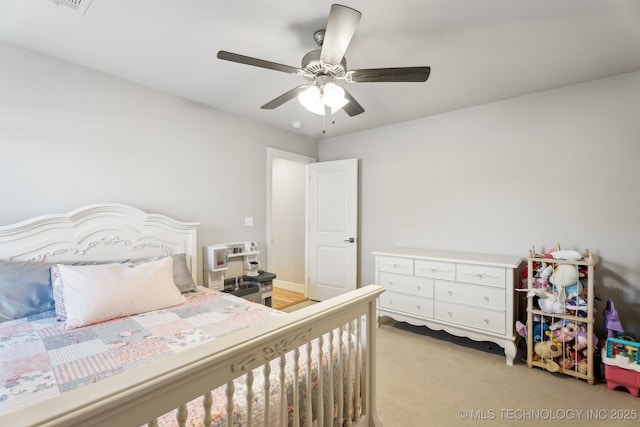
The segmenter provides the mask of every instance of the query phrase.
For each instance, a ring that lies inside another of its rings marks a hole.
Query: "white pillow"
[[[64,283],[63,296],[67,316],[66,328],[71,329],[108,320],[182,304],[187,301],[175,284],[173,278],[173,261],[170,256],[156,261],[134,265],[120,263],[82,266],[58,265],[60,276]]]

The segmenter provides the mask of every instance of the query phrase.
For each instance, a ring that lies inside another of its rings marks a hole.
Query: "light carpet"
[[[506,365],[502,348],[492,343],[479,343],[422,327],[396,323],[387,317],[377,331],[377,394],[378,414],[385,427],[460,426],[527,426],[638,426],[640,422],[640,398],[634,397],[625,390],[608,390],[603,379],[590,386],[586,381],[526,366],[526,354],[522,348],[512,367]]]
[[[640,422],[640,398],[634,397],[624,389],[608,390],[603,379],[590,386],[586,381],[559,374],[553,374],[538,368],[527,368],[525,349],[521,348],[513,366],[507,366],[502,348],[493,343],[479,342],[453,336],[444,332],[397,322],[384,317],[377,329],[377,413],[384,427],[415,427],[434,426],[451,427],[502,426],[535,427],[576,426],[589,427],[638,426]],[[308,301],[285,310],[294,311],[315,302]]]

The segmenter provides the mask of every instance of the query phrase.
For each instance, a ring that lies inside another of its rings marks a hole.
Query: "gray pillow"
[[[197,290],[197,286],[193,279],[186,262],[186,254],[182,253],[183,254],[178,254],[172,255],[173,261],[173,270],[174,282],[179,289],[183,293],[195,291]]]
[[[31,316],[54,309],[54,302],[50,278],[50,267],[54,264],[47,262],[12,261],[0,261],[0,322]]]

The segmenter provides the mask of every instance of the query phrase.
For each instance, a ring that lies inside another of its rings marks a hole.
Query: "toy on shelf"
[[[539,367],[551,372],[557,372],[585,379],[592,385],[595,381],[593,356],[598,340],[594,333],[594,274],[596,261],[595,256],[588,251],[584,254],[574,250],[561,250],[558,245],[555,250],[540,254],[532,247],[526,270],[527,280],[527,324],[515,325],[518,332],[527,339],[527,366],[532,367]]]
[[[558,372],[560,368],[559,364],[554,360],[562,357],[562,347],[559,345],[551,341],[543,341],[535,343],[534,347],[534,351],[544,365],[545,369],[551,372]]]

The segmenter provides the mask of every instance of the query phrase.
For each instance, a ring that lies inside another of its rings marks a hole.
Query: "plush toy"
[[[534,344],[534,351],[540,358],[544,363],[544,368],[551,372],[555,372],[559,371],[560,367],[553,359],[562,355],[562,348],[558,345],[551,341],[544,341]]]
[[[534,347],[534,352],[542,359],[551,359],[562,356],[562,348],[556,344],[551,341],[542,341],[535,344]]]
[[[548,292],[537,295],[539,296],[538,304],[541,310],[548,313],[564,314],[564,303],[558,300],[557,296]]]
[[[561,345],[561,343],[555,336],[551,331],[546,331],[545,334],[548,339],[552,341],[553,341],[553,343],[557,345]]]
[[[582,351],[587,347],[588,339],[588,335],[585,329],[581,328],[576,337],[575,342],[573,349],[577,351]],[[593,343],[594,347],[597,347],[599,341],[596,335],[593,333]]]
[[[533,280],[534,286],[538,287],[536,288],[547,289],[551,287],[549,279],[553,272],[553,267],[542,262],[540,267],[535,273]]]
[[[584,358],[582,361],[577,364],[577,371],[582,374],[585,375],[587,374],[588,368],[588,364],[586,360]]]
[[[553,335],[558,341],[563,343],[573,341],[580,332],[580,328],[574,323],[563,323],[561,326],[553,331]]]
[[[578,251],[574,250],[552,250],[543,255],[547,258],[550,258],[564,260],[573,260],[577,261],[583,258],[582,254]]]
[[[575,265],[565,264],[559,264],[555,269],[549,280],[557,289],[557,300],[563,304],[567,297],[566,288],[576,285],[577,281],[579,284],[579,274],[578,269]],[[583,290],[581,288],[577,295]]]
[[[584,300],[583,296],[577,295],[570,295],[565,301],[565,306],[568,312],[576,316],[586,317],[586,313],[588,309],[588,302]]]
[[[564,358],[560,360],[559,359],[558,365],[564,369],[565,370],[569,370],[573,368],[574,368],[575,365],[572,359],[568,358]]]
[[[537,276],[543,279],[549,279],[549,278],[553,272],[553,267],[550,265],[545,264],[547,263],[541,263],[542,267]]]
[[[548,324],[539,322],[534,324],[534,342],[539,342],[543,341],[549,329]]]
[[[540,342],[544,340],[549,329],[548,325],[545,323],[537,321],[534,321],[533,334],[533,342],[535,343]],[[527,325],[519,321],[516,321],[516,330],[521,337],[527,338],[528,333],[527,332],[528,330]]]

